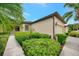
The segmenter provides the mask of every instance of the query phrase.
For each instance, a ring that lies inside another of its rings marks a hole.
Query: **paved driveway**
[[[60,55],[61,56],[79,56],[79,38],[72,37],[68,37],[66,41],[66,42],[65,46],[64,46],[62,51]]]

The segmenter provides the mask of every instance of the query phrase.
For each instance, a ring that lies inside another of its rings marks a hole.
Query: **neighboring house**
[[[52,39],[55,38],[55,34],[61,34],[62,32],[62,34],[66,32],[66,29],[64,25],[65,23],[62,17],[56,12],[54,13],[49,15],[37,20],[33,22],[24,22],[22,26],[19,28],[20,27],[15,28],[19,31],[29,31],[31,27],[32,29],[32,31],[38,32],[51,35]]]

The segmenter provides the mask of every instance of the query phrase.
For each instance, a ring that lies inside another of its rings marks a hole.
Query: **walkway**
[[[14,35],[10,35],[10,36],[7,43],[4,53],[4,56],[24,56],[24,54],[21,47],[17,41],[15,39]]]
[[[65,45],[63,48],[62,52],[61,52],[60,56],[79,56],[79,38],[72,37],[68,37]]]

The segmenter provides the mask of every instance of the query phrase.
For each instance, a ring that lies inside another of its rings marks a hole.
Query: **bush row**
[[[0,32],[0,36],[1,35],[9,34],[9,32]]]
[[[55,41],[50,39],[50,35],[45,34],[41,34],[36,32],[31,33],[27,32],[16,32],[15,35],[16,40],[20,43],[24,51],[25,55],[30,56],[55,56],[59,55],[60,50],[60,46],[59,42]]]
[[[25,53],[25,55],[30,56],[55,56],[59,55],[60,49],[60,44],[56,41],[50,39],[46,39],[46,40],[43,38],[39,38],[41,39],[35,39],[27,40],[22,42],[22,46]]]
[[[57,38],[57,41],[62,45],[65,43],[67,35],[65,34],[56,34]]]
[[[69,36],[75,37],[79,37],[79,31],[73,31],[69,33]]]
[[[0,36],[0,56],[2,56],[4,52],[6,45],[8,38],[9,34],[7,33],[1,33]]]
[[[46,38],[50,39],[51,37],[51,36],[47,34],[43,34],[36,32],[31,32],[33,33],[27,32],[16,32],[15,35],[17,41],[22,45],[22,41],[28,40],[32,38]]]

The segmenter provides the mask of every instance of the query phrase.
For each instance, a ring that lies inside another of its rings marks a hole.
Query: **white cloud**
[[[23,15],[26,16],[30,16],[32,14],[25,12],[23,12]]]
[[[33,5],[35,5],[43,7],[47,7],[48,6],[47,3],[33,3]]]
[[[43,7],[47,7],[48,5],[45,3],[39,3],[37,4]]]

